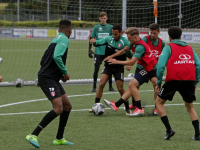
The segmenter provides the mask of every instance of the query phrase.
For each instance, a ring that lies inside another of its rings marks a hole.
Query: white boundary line
[[[42,98],[44,99],[38,99],[25,101],[14,103],[7,104],[3,105],[0,105],[0,108],[7,107],[7,106],[11,106],[20,104],[32,102],[41,101],[47,100],[47,98]],[[12,113],[8,113],[0,114],[0,116],[14,115],[29,114],[35,114],[46,113],[50,111],[41,111],[39,112],[26,112]],[[92,94],[88,94],[80,95],[73,95],[67,97],[73,97],[88,96],[96,95],[96,93]],[[181,104],[166,104],[163,106],[181,106],[186,104],[183,103]],[[119,92],[106,92],[108,93],[103,93],[104,95],[109,94],[116,94]],[[87,111],[90,109],[79,109],[77,110],[71,110],[74,111]],[[141,92],[153,92],[153,90],[144,90],[142,91],[138,91]],[[155,107],[155,105],[145,105],[147,106],[143,106],[146,107]],[[125,107],[120,107],[120,109],[122,109]],[[200,103],[192,103],[195,104],[200,104]],[[200,90],[200,88],[196,89],[199,90]],[[104,108],[107,109],[111,109],[109,108]]]

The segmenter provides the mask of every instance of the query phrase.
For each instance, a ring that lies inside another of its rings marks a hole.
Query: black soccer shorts
[[[62,86],[59,82],[59,81],[54,80],[50,78],[40,77],[38,77],[38,80],[40,87],[43,91],[46,96],[49,100],[52,100],[56,98],[61,97],[61,95],[65,94],[66,93]]]
[[[169,81],[164,84],[161,88],[158,94],[159,97],[164,100],[168,100],[170,101],[172,100],[175,93],[177,91],[179,92],[185,102],[191,103],[196,100],[195,93],[195,81],[183,81],[175,80],[173,81]]]
[[[108,66],[109,65],[104,65],[104,67],[102,71],[102,74],[107,74],[109,77],[113,75],[115,79],[115,81],[118,80],[124,81],[124,66],[117,66],[113,67],[112,65]]]
[[[94,61],[94,65],[100,66],[101,65],[103,60],[105,59],[105,55],[96,55],[95,53]]]
[[[139,82],[139,85],[141,85],[145,82],[146,83],[150,82],[148,81],[152,79],[150,78],[156,77],[157,79],[156,70],[157,69],[154,69],[149,72],[144,69],[145,68],[142,69],[136,68],[135,74],[134,78]]]

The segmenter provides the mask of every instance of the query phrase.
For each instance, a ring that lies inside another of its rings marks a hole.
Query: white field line
[[[40,51],[44,52],[46,50],[44,49],[27,49],[29,50],[0,50],[0,52],[18,52],[22,51],[26,52],[27,51],[27,52],[34,51],[32,52],[36,51]],[[69,47],[69,51],[71,51],[72,50],[72,51],[76,50],[81,51],[79,50],[84,50],[85,51],[89,49],[84,49],[80,48],[76,49],[71,49]]]
[[[28,103],[30,102],[43,101],[48,99],[46,98],[42,99],[38,99],[25,101],[14,103],[7,104],[3,105],[0,105],[0,108],[4,107],[11,106],[19,104]],[[8,113],[0,114],[0,116],[10,115],[14,115],[29,114],[35,114],[46,113],[50,111],[41,111],[39,112],[28,112],[12,113]],[[67,97],[74,97],[87,96],[96,95],[95,92],[94,94],[90,94],[78,95],[73,95]],[[181,106],[186,104],[183,103],[181,104],[165,104],[165,106]],[[103,93],[104,95],[109,94],[115,94],[119,92],[106,92],[108,93]],[[77,110],[71,110],[74,111],[87,111],[90,109],[79,109]],[[139,91],[142,92],[153,92],[153,90],[142,90],[144,91]],[[145,105],[147,106],[143,106],[146,107],[155,107],[155,105]],[[200,103],[193,103],[193,104],[197,105],[195,104],[200,104]],[[120,107],[120,109],[122,109],[125,107]],[[200,90],[200,88],[196,89],[199,90]],[[111,109],[109,108],[104,108],[107,109]]]

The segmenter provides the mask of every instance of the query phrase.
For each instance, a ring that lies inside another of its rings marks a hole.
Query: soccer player
[[[129,83],[129,87],[119,100],[116,102],[108,102],[110,101],[104,99],[104,101],[112,110],[117,111],[119,106],[126,101],[128,101],[128,98],[132,96],[134,98],[135,102],[135,106],[137,106],[137,107],[133,113],[130,113],[130,116],[135,116],[140,115],[144,113],[144,110],[141,105],[141,101],[139,92],[139,88],[144,82],[148,83],[149,79],[154,85],[156,81],[157,80],[151,80],[155,77],[156,79],[156,67],[157,61],[153,55],[151,55],[151,51],[149,47],[139,36],[139,31],[136,27],[131,27],[126,30],[127,37],[131,44],[131,48],[133,53],[133,58],[126,61],[122,61],[114,59],[110,59],[117,56],[120,56],[125,51],[129,51],[131,50],[127,47],[126,47],[115,54],[111,56],[106,58],[105,60],[107,60],[110,65],[114,64],[127,65],[134,65],[137,61],[137,67],[135,72],[136,72],[134,77]]]
[[[109,78],[113,75],[115,79],[118,90],[121,95],[125,92],[124,89],[123,85],[124,77],[124,65],[109,65],[108,62],[105,62],[104,68],[101,75],[100,82],[99,86],[98,86],[96,94],[95,103],[99,103],[102,96],[104,87]],[[119,51],[125,47],[129,47],[130,49],[130,43],[126,38],[122,36],[122,27],[119,25],[114,25],[112,29],[112,36],[105,37],[104,39],[99,40],[91,39],[90,42],[94,44],[94,46],[106,45],[105,56],[109,56]],[[127,52],[124,52],[121,56],[115,57],[118,60],[126,60],[126,57],[131,58],[132,56],[132,55],[131,51]],[[130,114],[128,102],[125,103],[126,113]],[[93,110],[89,110],[90,113]]]
[[[0,82],[2,82],[3,78],[0,74]]]
[[[73,145],[74,143],[69,142],[64,139],[66,138],[63,138],[64,130],[67,123],[68,119],[72,106],[66,93],[62,86],[59,82],[60,78],[65,83],[68,79],[69,81],[70,76],[65,66],[67,57],[69,41],[69,38],[71,34],[72,30],[71,22],[68,20],[61,20],[59,24],[59,35],[55,38],[52,41],[45,52],[42,58],[40,63],[41,67],[38,73],[38,79],[41,89],[52,104],[53,108],[53,110],[52,110],[46,114],[39,124],[32,133],[26,136],[26,139],[34,146],[38,148],[40,147],[38,141],[38,136],[41,131],[53,120],[58,116],[60,116],[58,131],[55,139],[53,142],[54,145]]]
[[[100,23],[100,24],[94,26],[90,39],[96,38],[96,40],[99,40],[112,35],[112,28],[113,26],[107,23],[106,23],[108,18],[106,12],[101,12],[99,17]],[[99,69],[101,64],[105,57],[105,50],[106,46],[104,45],[100,45],[102,46],[97,46],[95,49],[94,61],[94,65],[93,82],[93,88],[92,92],[96,92],[96,87],[98,75]],[[112,86],[112,76],[110,76],[109,81],[109,91],[115,91],[113,87]],[[92,48],[92,44],[90,42],[89,45],[89,57],[92,58],[93,58],[92,54],[93,54]]]
[[[153,55],[157,60],[158,62],[158,59],[162,51],[162,50],[165,46],[165,42],[160,38],[158,36],[160,32],[160,29],[159,24],[155,23],[151,23],[149,27],[150,31],[150,35],[148,35],[142,38],[143,41],[148,44],[151,50],[151,55]],[[150,80],[154,81],[153,80],[155,81],[151,83],[155,83],[153,85],[153,89],[155,89],[156,85],[157,79],[158,78],[154,77]],[[130,105],[129,106],[130,109],[136,108],[135,103],[133,98],[132,104]],[[154,98],[156,101],[157,93],[157,92],[154,92]],[[154,113],[156,115],[158,114],[157,111],[157,110],[155,106]]]
[[[162,121],[166,128],[166,135],[165,140],[169,140],[175,133],[175,131],[171,127],[165,110],[164,105],[167,100],[171,101],[176,91],[178,91],[182,97],[185,103],[185,106],[190,116],[193,126],[195,130],[195,136],[191,139],[196,140],[200,140],[199,129],[199,122],[197,114],[193,106],[193,103],[196,99],[195,94],[196,86],[199,81],[200,77],[200,62],[198,57],[194,50],[185,42],[180,40],[182,32],[181,28],[175,26],[171,26],[168,30],[169,39],[170,43],[164,48],[161,54],[158,62],[157,75],[157,84],[156,89],[158,93],[156,100],[156,106],[159,115]],[[164,84],[161,88],[161,83],[164,70],[166,65],[167,70],[166,79]]]

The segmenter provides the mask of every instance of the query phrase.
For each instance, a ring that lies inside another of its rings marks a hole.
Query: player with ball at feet
[[[123,103],[129,100],[127,99],[132,96],[135,100],[135,104],[137,107],[133,113],[130,113],[130,116],[135,116],[140,115],[144,113],[144,110],[141,105],[141,101],[139,92],[139,88],[144,82],[148,83],[149,81],[154,82],[156,82],[152,84],[156,84],[157,79],[156,76],[157,61],[153,55],[151,55],[151,51],[149,47],[139,36],[139,31],[136,27],[131,27],[126,30],[127,37],[131,44],[131,47],[133,55],[132,59],[130,59],[126,61],[122,61],[114,59],[111,59],[124,53],[124,51],[130,51],[130,48],[126,47],[115,54],[114,54],[107,58],[106,59],[110,65],[111,67],[113,64],[130,65],[134,65],[137,61],[137,66],[136,73],[133,79],[129,82],[129,86],[125,93],[122,96],[117,102],[108,102],[110,101],[104,99],[104,101],[112,110],[117,111],[119,106]]]

